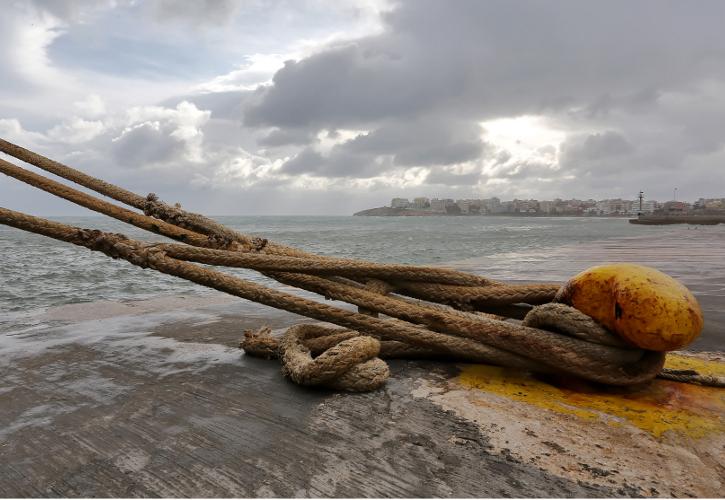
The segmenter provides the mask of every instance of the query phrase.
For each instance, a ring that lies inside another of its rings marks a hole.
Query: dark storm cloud
[[[314,138],[311,132],[307,129],[274,129],[264,136],[260,138],[257,142],[261,147],[275,147],[293,145],[305,145],[311,142]]]
[[[481,172],[478,170],[468,173],[460,174],[441,168],[432,168],[426,178],[426,183],[428,184],[450,186],[473,186],[477,184],[481,178]]]
[[[484,149],[484,144],[480,137],[481,131],[480,126],[469,122],[446,120],[441,117],[434,116],[421,119],[388,123],[367,134],[361,135],[339,147],[353,153],[375,155],[393,155],[394,165],[405,166],[449,165],[476,159],[480,157]]]
[[[288,175],[308,174],[320,177],[339,178],[367,178],[379,175],[391,167],[388,161],[377,161],[369,155],[352,153],[343,148],[334,148],[326,157],[310,148],[306,148],[283,164],[281,171]]]
[[[326,160],[322,155],[315,151],[309,148],[301,151],[294,157],[289,160],[283,165],[282,170],[285,173],[293,175],[308,173],[315,173],[320,171],[324,168]]]
[[[573,137],[569,138],[561,147],[565,162],[577,163],[585,161],[594,161],[607,158],[626,155],[634,151],[633,145],[621,134],[615,131],[605,131],[605,132]]]
[[[324,155],[307,147],[284,165],[283,171],[287,173],[307,173],[319,176],[361,178],[367,178],[384,172],[384,168],[445,165],[453,165],[479,159],[484,152],[485,144],[480,138],[481,130],[477,124],[452,120],[437,119],[433,118],[413,121],[394,121],[386,123],[368,133],[363,133],[352,139],[334,146],[328,154]],[[280,129],[298,133],[302,129]]]
[[[197,0],[189,2],[180,2],[173,0],[154,0],[150,2],[150,6],[153,10],[154,17],[160,22],[181,21],[195,25],[220,25],[230,23],[234,16],[240,7],[240,2],[233,0]]]
[[[503,1],[405,2],[387,16],[385,33],[320,53],[298,62],[289,62],[274,76],[274,85],[262,91],[264,99],[246,113],[248,124],[283,126],[341,126],[373,122],[390,117],[411,116],[434,110],[478,118],[544,111],[576,105],[591,105],[609,96],[613,99],[684,85],[694,77],[723,77],[725,41],[721,24],[725,11],[725,4],[717,1],[698,2],[696,9],[689,2],[675,1],[551,2]]]
[[[660,0],[595,2],[565,1],[469,1],[454,2],[424,1],[402,2],[385,17],[383,33],[332,47],[299,61],[289,61],[274,77],[272,86],[260,88],[244,113],[247,126],[277,127],[278,132],[343,128],[366,129],[370,132],[336,147],[327,155],[306,151],[284,168],[324,175],[368,176],[375,168],[361,166],[389,155],[392,167],[449,165],[485,157],[485,146],[473,132],[483,120],[527,114],[544,115],[573,132],[561,146],[561,173],[604,178],[632,167],[643,170],[653,177],[683,166],[695,156],[715,153],[725,146],[722,112],[725,107],[725,94],[709,88],[725,81],[725,32],[720,24],[725,15],[725,3],[718,1],[689,2]],[[501,170],[501,176],[534,181],[541,175],[554,179],[551,164],[542,170],[534,159],[530,165],[520,161]],[[426,182],[447,184],[448,170],[435,169]],[[497,165],[510,161],[510,153],[503,151]],[[541,155],[554,158],[553,145]]]
[[[111,151],[114,159],[120,165],[132,167],[139,167],[150,164],[173,161],[181,157],[185,148],[184,143],[174,139],[168,132],[150,123],[144,123],[128,131],[111,143]]]

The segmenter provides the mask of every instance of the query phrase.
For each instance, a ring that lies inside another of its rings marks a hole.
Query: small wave
[[[222,221],[243,232],[258,234],[268,239],[321,254],[393,263],[423,264],[459,261],[474,258],[492,259],[513,274],[516,270],[511,252],[543,251],[563,245],[612,237],[642,235],[636,226],[609,219],[575,218],[551,218],[545,219],[494,217],[379,218],[341,217],[221,217]],[[70,304],[91,304],[102,298],[111,302],[149,299],[160,296],[197,295],[207,292],[205,288],[180,279],[136,268],[125,262],[111,260],[102,255],[17,230],[0,231],[0,249],[14,249],[4,253],[5,259],[0,270],[0,311],[14,312]],[[124,233],[131,237],[151,240],[156,238],[144,232],[104,218],[65,218],[63,222],[79,226]],[[265,285],[273,285],[273,281],[252,271],[224,268],[225,272]]]

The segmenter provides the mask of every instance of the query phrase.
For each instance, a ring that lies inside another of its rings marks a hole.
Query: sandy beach
[[[1,335],[0,404],[0,496],[469,496],[717,496],[722,489],[723,397],[692,386],[659,380],[644,391],[660,398],[659,407],[616,402],[624,395],[586,386],[575,388],[493,368],[415,361],[391,362],[392,377],[384,389],[368,394],[339,394],[302,388],[284,380],[277,363],[246,357],[237,345],[244,329],[268,325],[278,330],[305,319],[220,294],[200,296],[172,296],[143,301],[75,304],[47,309],[36,326],[20,333]],[[450,266],[500,278],[524,276],[531,281],[562,280],[595,262],[628,260],[653,265],[677,277],[694,291],[706,314],[705,332],[691,348],[702,351],[722,351],[725,320],[725,232],[700,232],[683,229],[666,239],[649,237],[611,239],[602,244],[571,245],[544,252],[454,262]],[[561,403],[558,407],[537,399],[537,394]],[[707,360],[723,359],[721,355],[709,354]]]

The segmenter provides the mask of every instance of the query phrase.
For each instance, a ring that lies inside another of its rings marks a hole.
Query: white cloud
[[[41,87],[60,86],[66,83],[68,77],[52,65],[47,52],[48,48],[63,32],[65,25],[61,20],[47,12],[35,8],[33,4],[16,2],[3,7],[3,14],[0,18],[0,63],[3,68],[3,85],[16,90],[28,85]]]
[[[271,182],[276,183],[277,178],[275,174],[282,164],[282,160],[271,161],[265,157],[252,154],[238,147],[235,151],[210,152],[207,158],[210,168],[195,172],[192,180],[193,184],[202,187],[214,189],[233,186],[240,188],[247,188]]]
[[[180,2],[173,0],[153,0],[149,2],[155,18],[158,22],[170,22],[181,21],[186,24],[199,27],[208,25],[209,26],[225,25],[231,22],[235,15],[241,7],[241,3],[236,0],[197,0],[189,2]]]
[[[527,160],[541,157],[543,153],[551,157],[553,147],[555,156],[556,147],[566,138],[566,131],[558,129],[548,122],[546,118],[541,116],[524,115],[510,118],[503,118],[482,122],[480,126],[484,129],[483,139],[494,144],[500,149],[507,151],[513,160]],[[541,150],[548,147],[548,150]]]
[[[104,124],[100,121],[92,121],[77,117],[74,117],[59,124],[50,129],[47,133],[48,137],[53,140],[70,144],[76,144],[89,141],[100,135],[104,130]]]
[[[272,76],[281,68],[284,66],[284,61],[297,58],[294,54],[254,54],[246,57],[244,62],[238,66],[238,68],[224,75],[219,76],[194,88],[194,91],[206,93],[248,90],[255,90],[257,86],[271,83]]]
[[[173,108],[153,106],[134,107],[126,112],[124,128],[112,139],[114,155],[119,163],[131,166],[158,165],[179,160],[199,163],[204,160],[202,127],[209,120],[211,113],[197,108],[194,104],[184,101]]]
[[[317,135],[317,143],[315,147],[316,151],[323,154],[329,154],[335,146],[342,145],[359,137],[371,133],[367,130],[354,130],[348,129],[326,130],[322,129]]]
[[[45,136],[43,134],[26,130],[18,119],[12,118],[0,118],[0,137],[4,138],[12,142],[19,142],[28,145],[28,147],[37,146],[45,140]]]
[[[106,108],[105,103],[101,97],[97,94],[89,94],[85,99],[74,102],[73,106],[77,113],[83,117],[88,118],[97,118],[103,116],[106,112]]]

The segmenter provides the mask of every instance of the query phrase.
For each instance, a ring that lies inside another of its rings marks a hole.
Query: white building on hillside
[[[420,210],[422,210],[430,208],[430,200],[426,197],[418,197],[413,199],[413,208]]]
[[[460,200],[456,200],[456,204],[460,209],[462,214],[468,214],[470,211],[470,204],[471,206],[470,200],[464,199],[458,199]]]
[[[445,200],[440,199],[436,198],[434,198],[430,200],[430,210],[436,212],[445,212]]]

